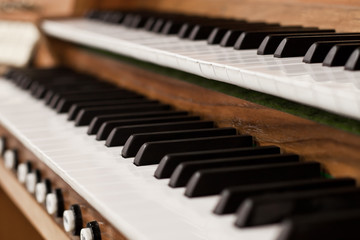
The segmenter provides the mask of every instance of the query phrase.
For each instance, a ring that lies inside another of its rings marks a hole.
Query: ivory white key
[[[44,105],[40,108],[36,108],[39,115],[44,116],[43,121],[33,122],[33,126],[43,134],[36,134],[32,131],[27,131],[23,128],[19,129],[16,124],[23,125],[21,119],[26,123],[28,115],[35,115],[30,111],[22,111],[29,107],[36,106],[40,103],[26,94],[24,98],[24,91],[18,89],[9,82],[0,80],[0,103],[10,95],[15,98],[20,97],[26,100],[26,106],[17,101],[6,104],[0,104],[0,123],[14,135],[45,164],[49,167],[83,197],[129,239],[189,239],[193,240],[216,239],[272,240],[276,238],[281,228],[280,224],[244,230],[237,228],[233,225],[235,219],[234,215],[226,216],[218,216],[212,213],[218,198],[217,196],[190,199],[184,196],[184,188],[173,189],[167,186],[168,180],[158,180],[153,176],[156,166],[137,167],[132,163],[133,158],[123,159],[120,154],[122,147],[106,148],[103,141],[96,141],[93,136],[88,136],[84,131],[70,125],[66,118],[60,117]],[[57,197],[53,192],[46,195],[46,206],[49,213],[56,214]],[[37,201],[43,202],[46,194],[46,187],[42,182],[35,185],[35,194]],[[56,151],[57,144],[61,151]]]
[[[223,48],[216,45],[207,45],[205,41],[192,41],[170,37],[134,29],[130,29],[120,26],[84,19],[69,19],[71,20],[45,21],[42,27],[47,34],[60,38],[89,46],[128,56],[188,72],[207,78],[232,84],[284,98],[354,118],[360,119],[360,92],[359,73],[345,71],[341,68],[333,68],[323,67],[319,64],[302,64],[302,58],[292,58],[278,59],[271,56],[256,56],[256,50],[243,50],[237,51],[230,48]],[[343,84],[341,89],[349,94],[339,94],[335,85],[325,83],[324,81],[336,82],[340,80],[354,83],[352,84]],[[352,102],[346,106],[345,102]],[[303,85],[306,78],[306,86]]]

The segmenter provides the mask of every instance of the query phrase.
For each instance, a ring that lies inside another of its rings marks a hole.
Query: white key
[[[195,74],[207,78],[232,84],[291,100],[357,119],[360,119],[360,89],[359,72],[344,71],[343,68],[333,68],[323,67],[319,64],[308,64],[302,63],[302,58],[275,58],[271,55],[267,56],[256,55],[256,50],[246,50],[236,51],[231,48],[223,48],[216,45],[207,45],[205,41],[192,41],[160,35],[139,30],[129,29],[124,27],[82,19],[70,19],[72,20],[45,21],[42,27],[47,34],[63,39],[121,54]],[[339,80],[341,83],[341,91],[347,94],[339,94]]]

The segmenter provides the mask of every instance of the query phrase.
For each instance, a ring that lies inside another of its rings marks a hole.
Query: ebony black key
[[[360,188],[352,187],[336,189],[314,190],[266,195],[246,199],[240,207],[237,213],[236,226],[241,227],[257,226],[267,224],[277,223],[289,217],[304,214],[318,213],[336,210],[343,210],[355,208],[360,209]]]
[[[108,121],[104,123],[103,123],[98,132],[96,138],[96,140],[106,140],[114,128],[125,126],[140,125],[146,124],[161,123],[180,122],[200,120],[200,118],[196,116],[165,116],[161,117],[139,118],[135,119],[119,120]]]
[[[57,92],[61,92],[70,91],[70,89],[75,90],[82,90],[87,91],[85,90],[105,89],[105,88],[109,89],[114,87],[110,85],[103,85],[97,82],[87,81],[78,81],[71,83],[63,83],[65,84],[60,83],[48,84],[44,84],[40,83],[35,85],[36,84],[32,84],[30,90],[33,96],[38,99],[43,99],[49,91]]]
[[[185,195],[189,197],[195,197],[218,194],[225,188],[236,186],[241,186],[253,184],[267,183],[285,181],[314,178],[321,178],[321,167],[319,163],[311,162],[305,162],[303,163],[291,163],[271,165],[266,165],[246,167],[237,167],[217,169],[200,170],[194,174],[187,184]]]
[[[122,150],[122,157],[134,157],[139,150],[141,146],[147,142],[158,141],[171,140],[186,139],[193,138],[210,137],[217,136],[236,135],[236,129],[232,128],[212,128],[208,129],[200,129],[181,131],[173,131],[156,133],[151,133],[137,134],[131,135],[125,144]]]
[[[322,63],[330,50],[334,45],[344,43],[359,43],[360,41],[322,41],[312,44],[306,53],[303,59],[303,62],[308,63]]]
[[[119,106],[117,107],[113,106],[107,107],[100,107],[86,108],[81,110],[78,114],[75,120],[75,126],[84,126],[90,124],[90,123],[94,117],[102,115],[111,114],[121,113],[125,114],[126,113],[145,112],[162,110],[166,110],[170,109],[170,105],[158,104],[153,104],[149,103],[151,104],[132,105],[128,106]]]
[[[276,164],[283,163],[298,162],[300,158],[296,155],[286,154],[280,154],[276,155],[265,155],[245,157],[224,158],[198,161],[184,162],[177,166],[172,175],[169,182],[169,186],[174,188],[186,186],[189,180],[196,171],[207,169],[217,169],[227,167],[240,167],[253,166],[267,164]]]
[[[336,31],[331,29],[327,30],[323,30],[318,30],[318,32],[308,33],[299,33],[293,34],[295,33],[289,34],[271,34],[265,37],[261,44],[260,45],[257,52],[258,55],[267,55],[274,54],[277,48],[281,41],[287,37],[298,36],[308,36],[325,35],[332,34]]]
[[[90,96],[86,96],[78,97],[79,96],[68,97],[60,99],[56,105],[56,112],[60,113],[64,113],[69,111],[72,105],[79,103],[91,102],[98,101],[103,101],[110,100],[114,101],[121,100],[134,100],[139,99],[140,101],[144,97],[133,93],[126,92],[120,93],[121,92],[117,93],[107,94],[105,93],[97,94],[93,96],[89,95]]]
[[[294,181],[289,182],[271,183],[234,187],[228,188],[222,191],[221,197],[214,210],[214,213],[219,214],[223,214],[234,213],[242,203],[245,199],[250,197],[273,193],[281,193],[289,191],[302,191],[319,189],[319,190],[331,188],[340,188],[354,186],[356,185],[356,181],[350,178],[328,179],[320,179],[314,179]]]
[[[171,111],[165,109],[165,110],[155,111],[151,112],[137,113],[114,114],[97,116],[91,122],[88,129],[87,134],[90,135],[97,134],[98,131],[103,123],[107,121],[118,120],[130,119],[141,118],[151,117],[172,116],[176,116],[187,115],[187,112],[181,111]]]
[[[246,27],[240,28],[236,28],[228,30],[223,37],[220,42],[220,46],[225,47],[230,47],[234,46],[236,42],[239,37],[243,32],[248,30],[265,29],[273,29],[282,28],[277,24],[265,24],[267,25],[263,25],[257,26],[258,25]]]
[[[119,127],[114,129],[110,134],[105,144],[107,147],[120,146],[124,145],[127,140],[131,135],[139,133],[161,132],[168,131],[185,130],[194,129],[209,128],[214,127],[214,123],[210,121],[193,121],[189,122],[179,122],[171,123],[149,124],[131,126]]]
[[[234,49],[257,49],[260,45],[266,36],[270,34],[295,33],[309,33],[316,32],[319,30],[316,28],[304,28],[294,27],[290,27],[288,28],[284,28],[264,30],[247,31],[242,33],[237,40],[234,45]]]
[[[360,43],[345,43],[341,44],[337,44],[331,48],[331,49],[326,56],[323,62],[323,66],[335,67],[336,66],[344,66],[352,53],[356,48],[360,47]]]
[[[320,213],[299,215],[287,219],[282,222],[282,228],[279,236],[276,240],[317,240],[321,239],[330,240],[356,240],[359,238],[360,230],[360,209],[356,208],[357,209],[324,212]]]
[[[158,164],[163,157],[168,154],[173,153],[177,153],[195,151],[205,150],[220,149],[229,148],[244,147],[248,147],[253,145],[253,140],[251,136],[246,135],[234,136],[228,136],[212,137],[189,139],[175,140],[152,142],[144,143],[136,155],[134,160],[134,164],[138,166],[148,165],[153,164]]]
[[[291,37],[284,38],[275,51],[274,56],[279,58],[290,57],[297,57],[304,56],[311,45],[316,42],[321,41],[347,40],[360,40],[360,33],[353,33],[349,35],[343,34],[322,35],[314,36]]]
[[[159,33],[161,32],[166,22],[166,19],[162,18],[158,18],[160,19],[157,19],[152,29],[151,30],[152,32]]]
[[[345,65],[345,69],[348,70],[354,71],[356,70],[360,70],[360,48],[356,48],[350,56],[348,60]]]
[[[132,22],[134,19],[136,15],[137,14],[132,13],[128,13],[124,16],[124,20],[122,21],[122,25],[127,26],[125,27],[130,27]]]
[[[158,101],[139,98],[135,98],[133,99],[118,99],[102,101],[76,103],[71,106],[68,113],[68,120],[74,120],[79,112],[84,108],[94,107],[115,106],[141,104],[158,103]]]
[[[209,36],[207,40],[207,43],[211,45],[214,44],[220,44],[220,43],[222,39],[225,35],[228,30],[231,30],[231,28],[218,27],[214,29],[213,29]],[[267,23],[258,22],[254,22],[252,23],[244,23],[243,25],[235,27],[233,28],[237,28],[252,29],[261,28],[261,26],[265,26],[266,24]]]
[[[155,172],[154,176],[159,179],[165,178],[169,178],[175,169],[178,165],[184,162],[198,161],[205,160],[220,158],[225,158],[247,156],[259,155],[274,154],[280,154],[280,149],[275,146],[265,146],[263,147],[251,147],[245,148],[227,149],[213,150],[192,152],[169,154],[164,156],[161,160]]]
[[[101,89],[99,90],[93,90],[68,92],[57,94],[55,94],[52,98],[50,103],[49,104],[50,107],[55,109],[63,105],[70,105],[67,107],[70,107],[73,103],[78,102],[91,101],[100,100],[113,99],[116,97],[121,97],[126,98],[138,96],[137,94],[129,92],[129,91],[121,89]]]
[[[163,26],[161,33],[165,35],[178,34],[180,30],[183,23],[174,21],[173,20],[169,20],[164,24],[164,28]]]
[[[146,23],[149,18],[149,16],[141,14],[135,14],[132,19],[128,26],[131,28],[142,28],[144,27]]]

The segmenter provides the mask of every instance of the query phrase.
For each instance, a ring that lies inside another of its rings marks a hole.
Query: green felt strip
[[[298,103],[274,96],[243,88],[229,84],[204,78],[196,75],[146,62],[98,49],[88,48],[81,46],[83,48],[94,53],[106,56],[128,64],[136,66],[143,69],[191,83],[213,90],[261,105],[284,112],[317,122],[323,124],[355,134],[360,135],[360,121],[342,116],[337,115],[329,112],[312,107],[304,105]]]

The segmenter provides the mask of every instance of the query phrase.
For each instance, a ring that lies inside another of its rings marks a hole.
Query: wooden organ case
[[[205,120],[214,121],[217,127],[234,127],[242,134],[252,135],[259,146],[277,145],[285,153],[298,154],[303,162],[319,161],[325,172],[334,177],[353,177],[359,184],[360,178],[360,119],[349,118],[275,97],[225,83],[221,83],[178,70],[169,68],[119,54],[111,51],[83,45],[58,38],[42,29],[43,34],[32,64],[38,67],[46,67],[60,65],[93,75],[122,87],[172,106],[176,109],[198,115]],[[353,0],[343,1],[319,0],[315,1],[303,0],[230,0],[226,1],[186,0],[179,2],[174,0],[94,1],[70,1],[64,1],[56,12],[53,6],[43,7],[43,12],[30,13],[0,14],[1,19],[29,21],[35,22],[41,29],[43,19],[59,19],[72,16],[83,16],[89,9],[124,9],[133,11],[137,9],[227,18],[239,18],[251,21],[275,22],[286,25],[301,25],[307,27],[332,28],[339,32],[358,32],[360,28],[360,21],[357,16],[360,12],[360,2]],[[99,210],[45,163],[20,139],[14,133],[1,123],[0,128],[0,135],[6,139],[6,149],[17,149],[19,162],[32,161],[32,167],[41,170],[42,178],[50,179],[54,187],[62,189],[65,210],[75,203],[81,206],[84,228],[86,223],[95,220],[101,223],[102,239],[131,239]],[[0,167],[0,185],[2,189],[44,239],[80,239],[63,231],[63,221],[61,217],[55,217],[48,214],[44,205],[37,203],[35,199],[18,180],[14,171],[8,171],[1,162]],[[6,227],[1,226],[1,238],[13,240],[11,232],[5,234]],[[46,15],[47,7],[56,13]],[[42,4],[47,1],[33,1]]]

